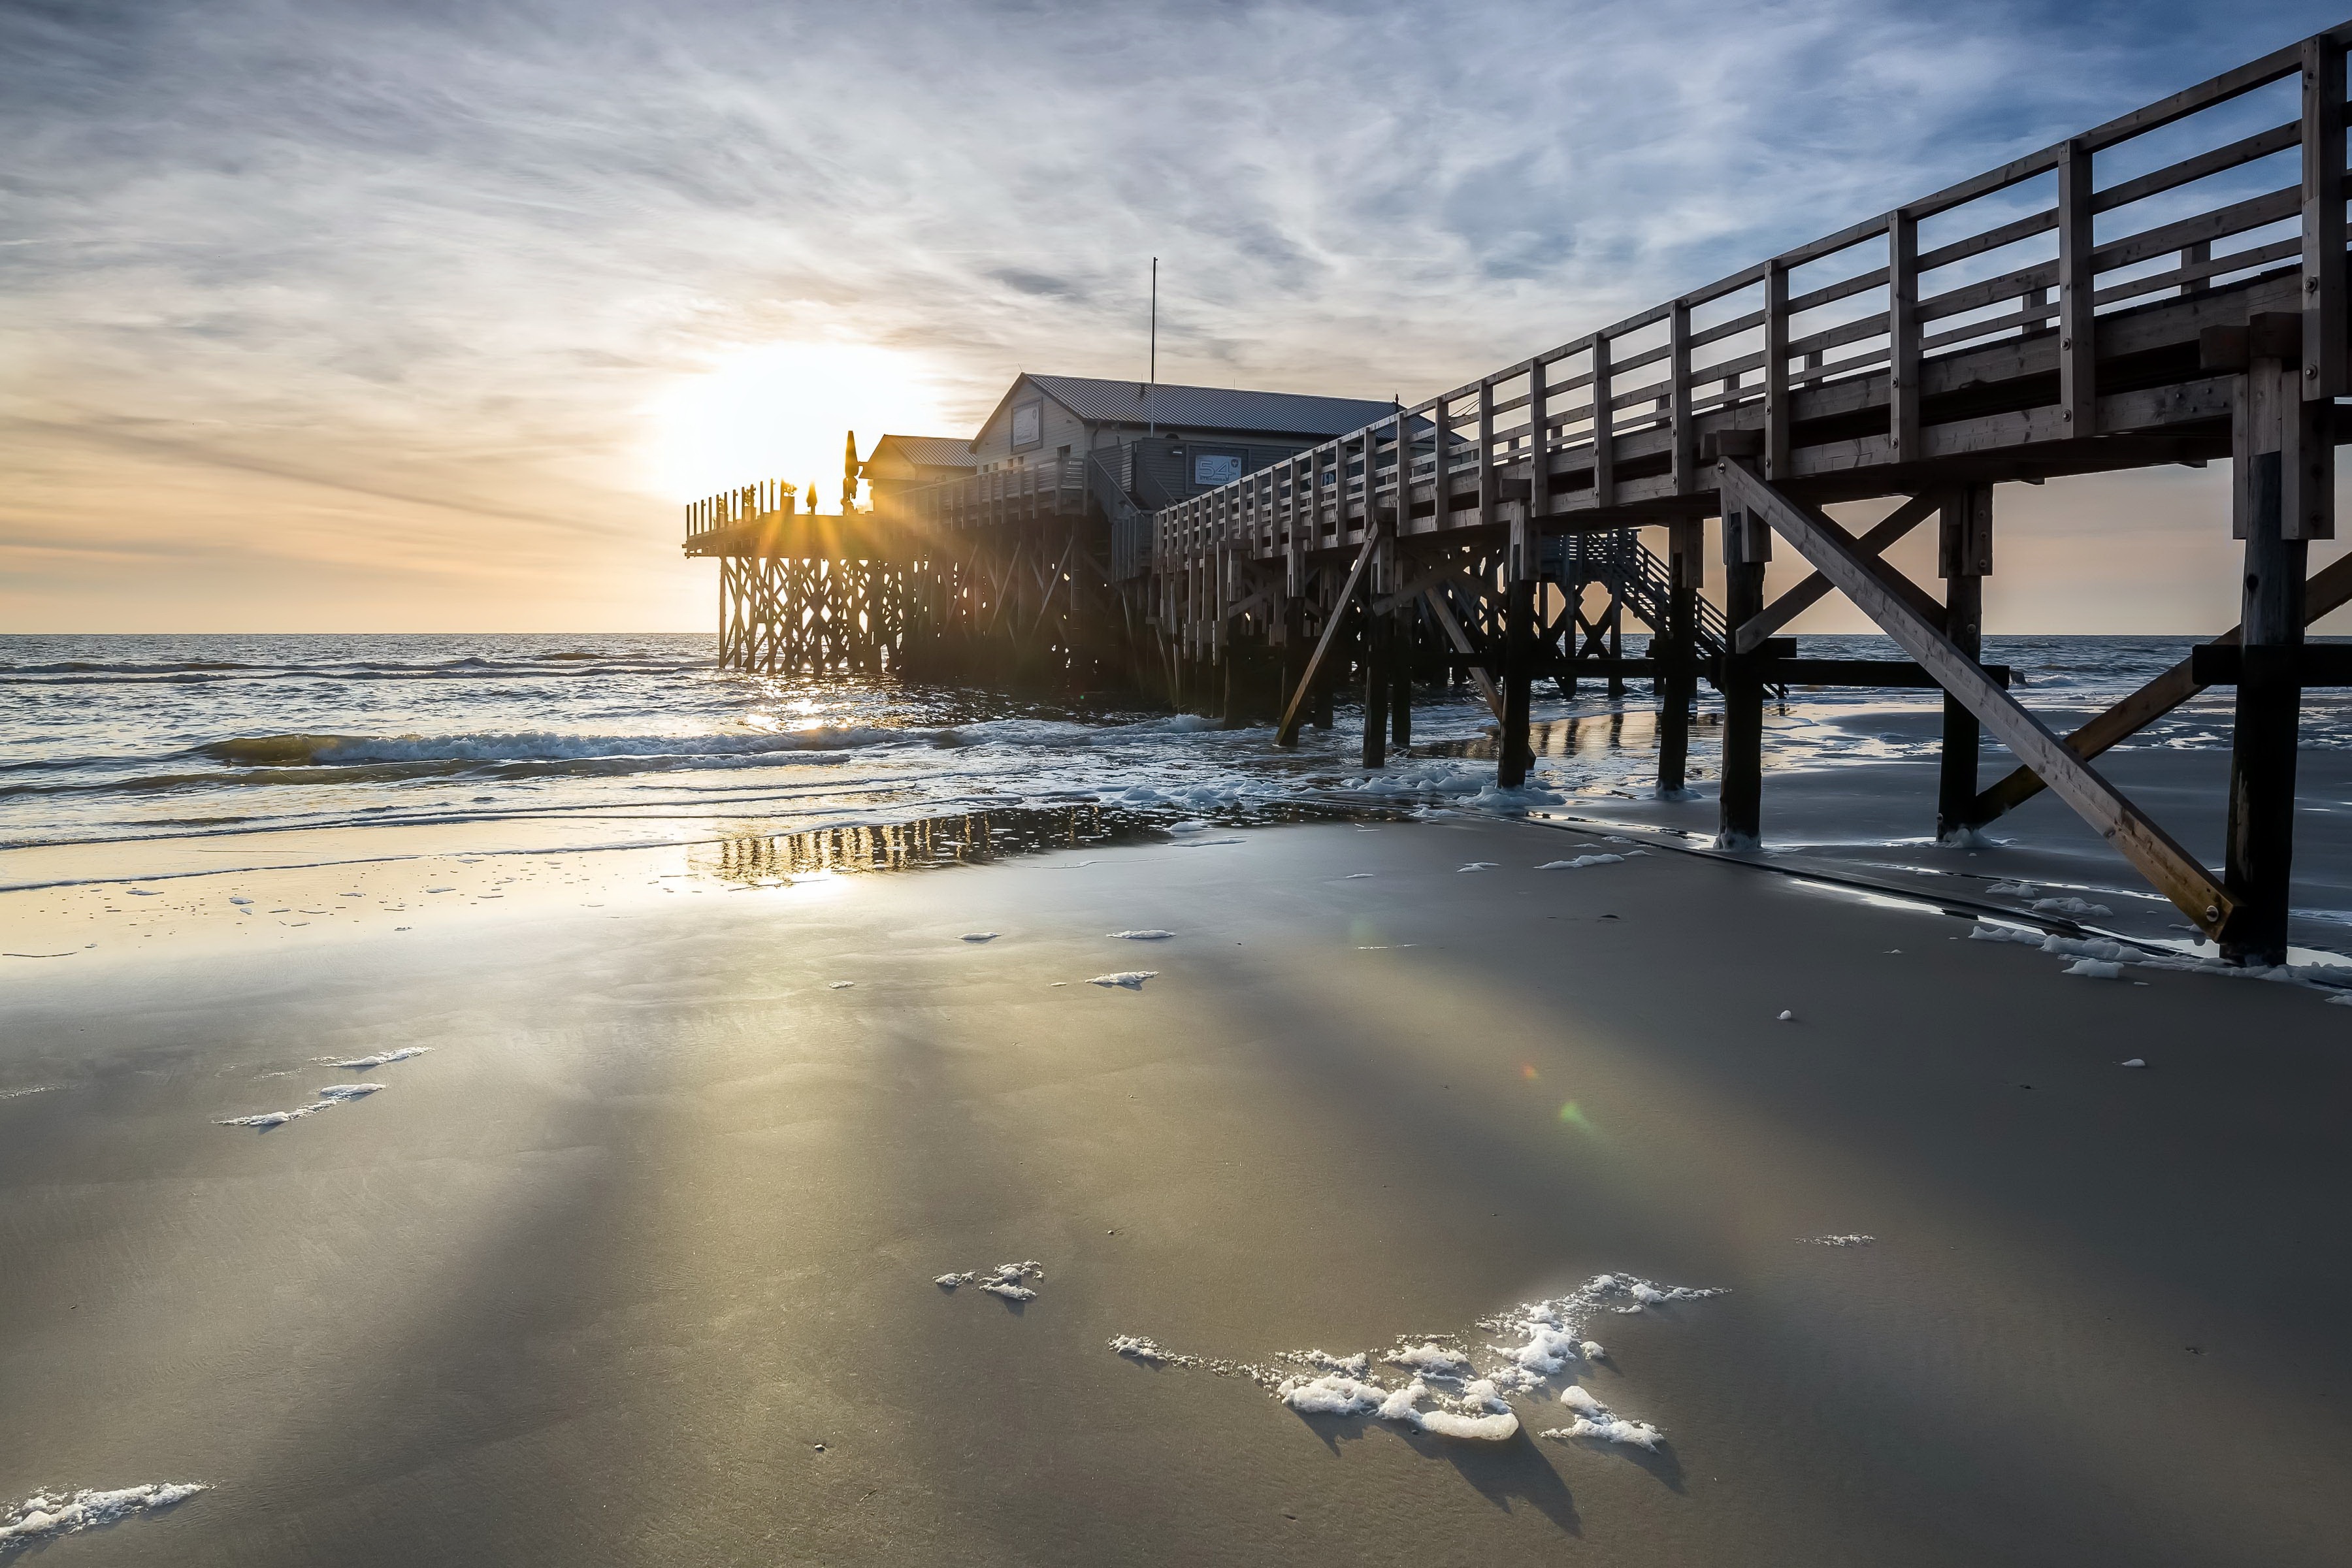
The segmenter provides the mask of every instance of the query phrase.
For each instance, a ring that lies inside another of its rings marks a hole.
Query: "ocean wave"
[[[604,735],[533,731],[376,737],[355,735],[294,733],[231,738],[190,748],[190,753],[234,767],[312,768],[452,762],[477,764],[606,759],[653,762],[682,758],[755,756],[776,752],[837,752],[887,744],[930,743],[934,731],[852,726],[761,733],[684,735]]]

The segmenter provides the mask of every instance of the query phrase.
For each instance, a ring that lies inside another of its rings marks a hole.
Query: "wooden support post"
[[[1975,662],[1954,647],[1932,617],[1887,580],[1889,569],[1860,554],[1853,539],[1826,517],[1785,497],[1737,458],[1721,462],[1717,479],[1726,508],[1745,507],[1788,540],[1946,689],[1960,697],[1994,737],[2035,771],[2162,892],[2208,932],[2224,930],[2236,907],[2236,900],[2165,832],[2024,710]]]
[[[2068,438],[2095,436],[2095,337],[2094,318],[2093,231],[2093,155],[2077,139],[2065,143],[2058,161],[2058,229],[2060,417]]]
[[[1391,689],[1389,702],[1391,742],[1401,749],[1411,745],[1414,641],[1412,612],[1410,602],[1399,607],[1389,617]]]
[[[1333,602],[1321,633],[1299,685],[1294,689],[1278,727],[1275,743],[1285,746],[1296,745],[1301,711],[1343,622],[1347,606],[1352,602],[1381,542],[1378,529],[1368,529],[1362,546],[1339,595]],[[1318,712],[1318,728],[1328,726],[1328,708]]]
[[[2242,664],[2235,695],[2224,882],[2240,907],[2220,935],[2225,957],[2242,963],[2272,966],[2284,962],[2287,951],[2296,763],[2301,689],[2293,662],[2304,640],[2306,541],[2287,536],[2284,463],[2302,414],[2299,331],[2287,356],[2261,352],[2285,348],[2284,331],[2263,332],[2257,317],[2253,357],[2241,384],[2245,416],[2236,420],[2233,460],[2246,479],[2233,488],[2241,508],[2232,531],[2245,542],[2242,604]]]
[[[1624,696],[1624,683],[1622,672],[1623,600],[1612,584],[1611,601],[1604,614],[1608,658],[1612,662],[1607,677],[1607,695],[1613,702]]]
[[[1669,525],[1667,555],[1669,574],[1668,626],[1659,628],[1667,656],[1660,686],[1662,697],[1658,793],[1675,798],[1685,791],[1690,710],[1696,696],[1697,604],[1703,575],[1703,524],[1697,520],[1685,520]]]
[[[1534,599],[1536,585],[1531,574],[1522,575],[1516,564],[1521,552],[1514,548],[1512,566],[1507,570],[1504,650],[1504,710],[1499,733],[1497,782],[1501,788],[1516,789],[1524,784],[1533,759],[1528,739],[1534,642]]]
[[[1947,500],[1942,510],[1938,572],[1946,583],[1944,631],[1956,648],[1972,660],[1981,660],[1982,577],[1991,569],[1991,486],[1972,483]],[[1980,729],[1975,714],[1950,691],[1945,692],[1937,829],[1939,839],[1949,841],[1965,829],[1976,798]]]
[[[1758,656],[1728,651],[1723,659],[1721,688],[1726,704],[1717,847],[1737,850],[1752,849],[1760,845],[1761,742],[1764,686]],[[1770,545],[1770,529],[1745,500],[1723,491],[1722,544],[1726,572],[1725,608],[1727,623],[1737,626],[1751,619],[1763,608],[1764,583]]]
[[[1366,768],[1384,767],[1391,690],[1389,617],[1372,613],[1367,603],[1361,622],[1363,643],[1363,700],[1361,763]]]

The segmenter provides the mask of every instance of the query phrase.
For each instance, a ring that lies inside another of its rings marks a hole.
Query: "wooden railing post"
[[[2310,402],[2347,395],[2347,328],[2352,326],[2345,298],[2347,227],[2344,192],[2346,155],[2346,58],[2344,48],[2324,35],[2306,40],[2303,46],[2301,114],[2304,318],[2302,397]]]
[[[2093,155],[2079,140],[2069,140],[2058,160],[2058,234],[2060,416],[2067,438],[2095,436],[2095,332],[2091,258],[2093,245]]]
[[[1668,409],[1675,493],[1687,496],[1699,488],[1700,479],[1696,462],[1696,443],[1691,411],[1691,328],[1689,305],[1678,300],[1669,309]]]
[[[1920,443],[1920,326],[1918,313],[1917,222],[1907,210],[1899,209],[1891,216],[1888,226],[1889,423],[1890,457],[1896,463],[1916,462],[1927,456]]]
[[[1764,373],[1765,428],[1764,468],[1766,478],[1786,478],[1790,470],[1791,446],[1791,416],[1788,368],[1790,316],[1787,265],[1777,258],[1767,263],[1765,275]]]
[[[1591,354],[1591,426],[1593,446],[1593,506],[1606,509],[1615,504],[1612,402],[1610,340],[1603,334],[1594,334]]]

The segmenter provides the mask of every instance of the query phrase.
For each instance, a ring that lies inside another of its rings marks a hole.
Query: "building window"
[[[1012,412],[1011,446],[1015,451],[1042,445],[1042,401],[1015,405]]]

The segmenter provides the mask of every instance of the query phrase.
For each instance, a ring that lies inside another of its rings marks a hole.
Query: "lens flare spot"
[[[1558,1114],[1559,1121],[1582,1131],[1590,1132],[1595,1130],[1576,1100],[1568,1100],[1562,1104]]]

